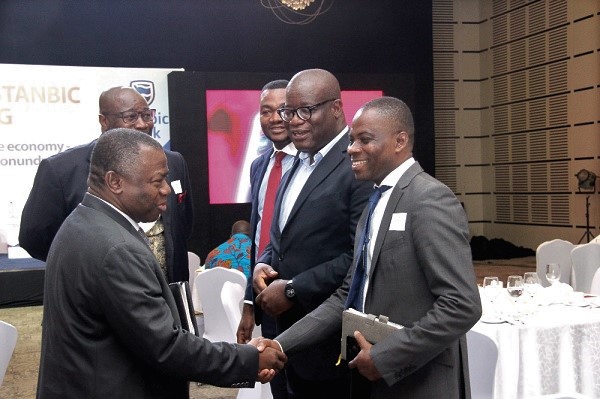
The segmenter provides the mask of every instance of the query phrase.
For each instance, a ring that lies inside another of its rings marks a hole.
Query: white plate
[[[500,324],[506,322],[506,320],[499,318],[482,317],[480,320],[480,322],[487,324]]]
[[[564,303],[569,306],[581,307],[585,307],[591,304],[590,303],[590,302],[583,300],[584,301],[574,302],[570,302]]]

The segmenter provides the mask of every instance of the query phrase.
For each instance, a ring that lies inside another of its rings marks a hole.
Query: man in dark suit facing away
[[[158,261],[150,249],[148,240],[137,223],[154,221],[166,210],[171,189],[167,181],[169,170],[165,154],[160,144],[145,133],[121,128],[108,131],[100,137],[92,153],[87,192],[82,201],[62,224],[52,244],[47,258],[42,329],[42,344],[37,396],[41,399],[54,398],[189,398],[188,381],[198,381],[226,387],[251,387],[256,379],[262,382],[270,381],[276,370],[283,368],[286,356],[271,347],[258,349],[254,346],[225,343],[212,343],[182,329],[175,302]]]
[[[341,284],[350,267],[356,224],[370,193],[370,184],[355,180],[347,152],[348,130],[343,110],[339,82],[330,72],[318,68],[299,72],[290,81],[286,89],[285,106],[279,109],[279,114],[286,123],[292,141],[300,153],[291,170],[282,180],[278,192],[270,234],[270,242],[254,270],[254,287],[257,294],[254,312],[263,311],[277,319],[277,333],[281,333],[328,298]],[[290,398],[331,398],[344,396],[344,391],[349,389],[348,370],[335,365],[339,352],[339,336],[330,334],[320,346],[314,347],[297,357],[285,370]]]
[[[32,188],[22,213],[19,237],[19,243],[32,257],[45,261],[53,239],[63,221],[81,201],[87,188],[87,179],[92,151],[96,143],[95,139],[90,143],[75,147],[45,159],[40,163]],[[187,281],[189,274],[188,268],[187,241],[192,231],[193,219],[192,196],[187,165],[180,153],[165,150],[170,170],[168,180],[173,192],[169,195],[167,210],[161,214],[159,218],[144,225],[149,234],[153,250],[169,282]],[[134,129],[151,135],[154,124],[154,112],[139,93],[130,87],[113,87],[103,92],[99,98],[99,121],[102,133],[110,129],[122,127]]]

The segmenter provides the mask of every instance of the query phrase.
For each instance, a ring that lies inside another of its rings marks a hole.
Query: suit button
[[[280,255],[278,259],[281,263],[284,259],[283,255]]]

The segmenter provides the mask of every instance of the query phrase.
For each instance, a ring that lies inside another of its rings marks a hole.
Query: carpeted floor
[[[19,332],[18,342],[3,383],[0,389],[0,399],[28,399],[35,398],[40,351],[42,306],[28,307],[0,309],[0,319],[16,326]],[[527,271],[535,271],[535,257],[504,260],[475,261],[474,265],[478,284],[482,282],[483,276],[497,276],[504,282],[510,274],[522,274]],[[206,398],[215,399],[232,399],[237,397],[237,389],[220,388],[192,383],[190,387],[190,399]]]

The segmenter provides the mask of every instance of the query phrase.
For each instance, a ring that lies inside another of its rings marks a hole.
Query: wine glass
[[[540,286],[540,281],[537,272],[525,272],[523,278],[525,292],[530,296],[531,300]]]
[[[545,274],[547,279],[550,283],[552,285],[556,284],[559,281],[561,273],[560,266],[558,263],[550,263],[546,265],[546,272]]]
[[[501,290],[501,286],[498,277],[492,276],[487,276],[489,277],[484,277],[483,282],[483,290],[485,295],[490,302],[491,307],[493,315],[495,315],[494,301],[499,294]]]
[[[512,275],[508,276],[507,285],[507,290],[509,294],[514,300],[516,305],[517,300],[522,294],[524,290],[524,286],[523,277],[519,275]]]

